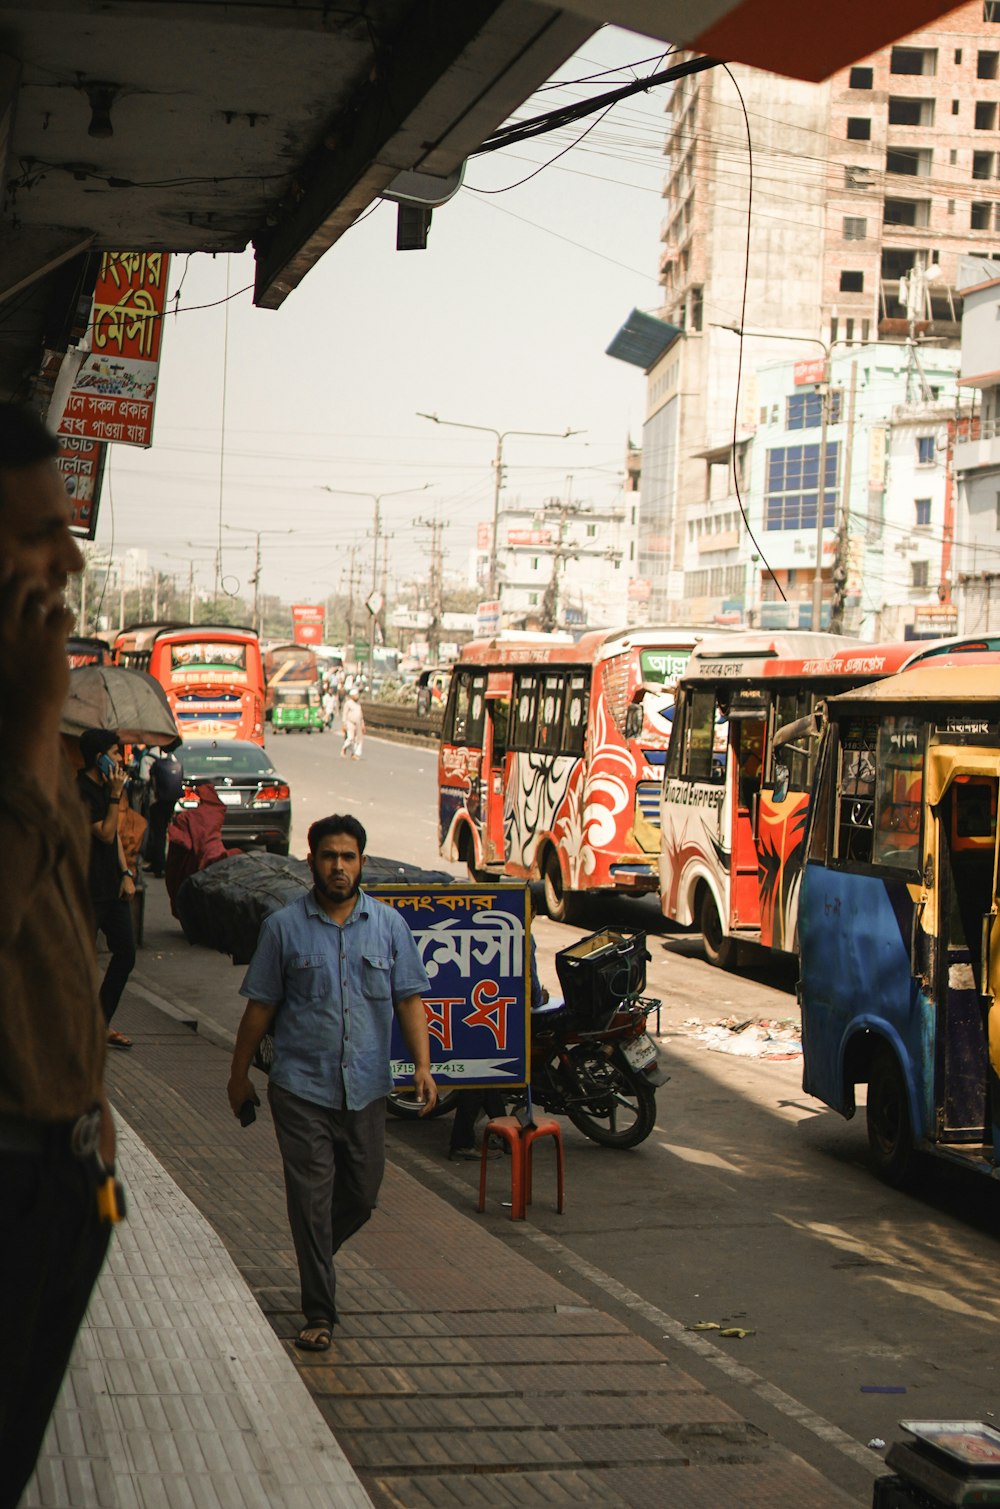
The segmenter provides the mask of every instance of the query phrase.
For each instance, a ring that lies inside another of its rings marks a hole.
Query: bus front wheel
[[[896,1054],[888,1044],[881,1043],[874,1049],[869,1070],[867,1108],[867,1127],[870,1157],[874,1171],[886,1183],[896,1188],[905,1188],[912,1180],[915,1170],[915,1147],[905,1080]]]
[[[558,855],[554,848],[548,848],[543,868],[543,881],[544,895],[547,913],[552,920],[568,924],[574,920],[579,910],[577,895],[564,887]]]
[[[732,956],[732,939],[726,936],[715,899],[708,885],[703,885],[699,916],[699,925],[702,936],[704,952],[709,963],[720,968],[727,968]]]

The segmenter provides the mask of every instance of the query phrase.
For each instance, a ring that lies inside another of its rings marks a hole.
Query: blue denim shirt
[[[240,988],[240,995],[278,1008],[273,1022],[274,1056],[271,1081],[303,1099],[328,1107],[359,1110],[392,1090],[390,1043],[394,1004],[411,995],[427,993],[430,984],[408,926],[394,909],[369,897],[360,889],[354,910],[342,925],[332,920],[317,903],[312,891],[268,917],[262,925],[257,947]]]

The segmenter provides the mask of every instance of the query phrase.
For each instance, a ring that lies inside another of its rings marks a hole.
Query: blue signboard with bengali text
[[[529,1043],[530,978],[530,896],[527,886],[512,883],[494,886],[453,883],[423,886],[376,885],[366,889],[380,901],[395,908],[410,928],[431,984],[424,1000],[430,1038],[432,1074],[438,1085],[474,1088],[515,1088],[526,1084]],[[405,1088],[414,1071],[397,1021],[393,1026],[392,1065],[394,1081]]]

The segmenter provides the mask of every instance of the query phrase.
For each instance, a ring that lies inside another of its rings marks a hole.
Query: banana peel
[[[698,1332],[718,1331],[721,1338],[732,1339],[743,1339],[754,1334],[755,1330],[736,1326],[724,1327],[719,1323],[711,1321],[699,1321],[686,1328],[691,1331]]]

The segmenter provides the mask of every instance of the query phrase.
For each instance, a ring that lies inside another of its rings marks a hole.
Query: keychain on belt
[[[126,1218],[126,1207],[124,1187],[115,1177],[113,1168],[109,1170],[101,1163],[102,1177],[97,1189],[97,1203],[99,1219],[110,1224],[117,1224]]]

